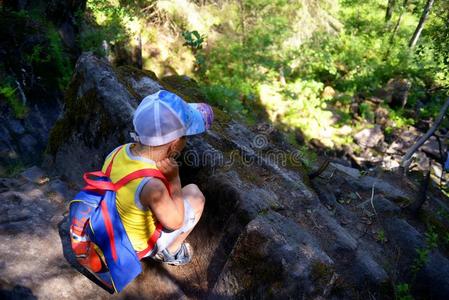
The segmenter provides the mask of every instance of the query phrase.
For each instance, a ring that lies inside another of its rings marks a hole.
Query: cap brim
[[[204,132],[211,127],[214,118],[213,111],[210,105],[203,103],[188,103],[189,107],[192,108],[190,118],[191,116],[191,121],[187,129],[186,135],[194,135],[199,134]]]

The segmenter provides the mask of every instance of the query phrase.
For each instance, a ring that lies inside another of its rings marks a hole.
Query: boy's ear
[[[168,148],[170,152],[177,149],[180,142],[181,142],[181,138],[178,138],[176,139],[171,142],[170,143]]]

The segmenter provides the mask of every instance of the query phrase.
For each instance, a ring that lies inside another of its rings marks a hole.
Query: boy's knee
[[[189,201],[196,211],[197,210],[202,210],[204,206],[205,202],[205,197],[204,195],[196,184],[187,184],[183,189],[183,195],[185,192],[185,196],[188,197]]]

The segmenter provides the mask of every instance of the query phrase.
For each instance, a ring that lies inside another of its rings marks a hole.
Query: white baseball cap
[[[214,117],[212,108],[207,103],[187,103],[181,98],[175,94],[165,90],[161,90],[144,98],[135,111],[133,118],[133,123],[135,132],[131,133],[132,138],[136,141],[148,146],[157,146],[166,144],[182,136],[199,134],[204,132],[210,128]]]

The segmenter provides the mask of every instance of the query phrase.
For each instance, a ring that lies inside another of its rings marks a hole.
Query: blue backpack
[[[158,169],[142,169],[131,173],[114,183],[109,179],[115,155],[121,150],[121,146],[115,153],[105,173],[101,171],[85,173],[83,177],[87,184],[75,197],[70,203],[69,213],[70,221],[70,233],[72,249],[79,263],[92,273],[104,286],[110,293],[119,292],[129,283],[143,271],[139,260],[152,250],[161,233],[162,227],[160,223],[156,223],[156,229],[148,241],[148,248],[139,252],[135,251],[127,235],[116,206],[116,192],[132,180],[145,177],[152,177],[160,179],[166,186],[170,193],[168,181]]]

